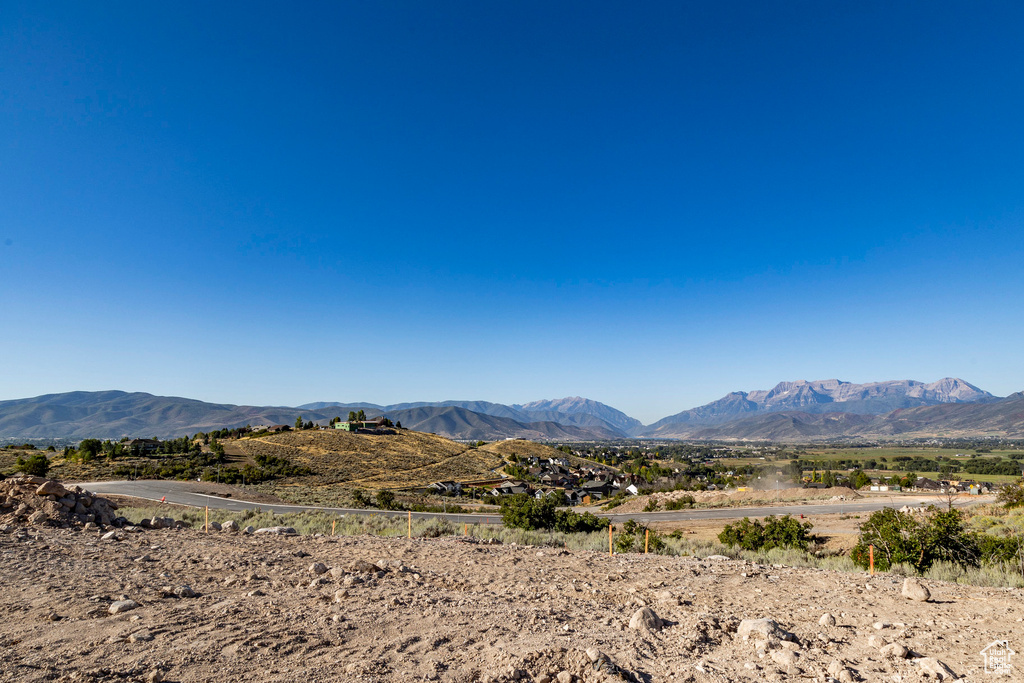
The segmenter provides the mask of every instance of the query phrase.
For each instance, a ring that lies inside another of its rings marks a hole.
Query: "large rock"
[[[780,627],[774,620],[765,618],[763,619],[746,619],[741,621],[737,629],[737,636],[741,638],[747,639],[753,636],[763,640],[767,640],[772,637],[781,640],[793,640],[793,635]]]
[[[355,573],[375,573],[380,570],[376,565],[361,559],[353,561],[348,570]]]
[[[958,678],[949,667],[935,658],[930,658],[917,659],[922,674],[926,676],[930,676],[939,680],[953,679]]]
[[[929,601],[931,597],[930,592],[926,586],[918,579],[913,577],[909,577],[904,580],[901,593],[904,597],[911,600],[924,602]]]
[[[112,603],[108,608],[108,612],[111,614],[117,614],[136,609],[140,606],[138,603],[133,600],[120,600]]]
[[[629,628],[650,631],[657,631],[661,629],[663,625],[662,621],[653,610],[648,607],[643,607],[635,612],[632,616],[629,623]]]
[[[257,529],[252,533],[266,535],[298,535],[295,529],[291,527],[279,526],[268,527]]]
[[[904,659],[908,657],[910,653],[908,649],[901,644],[893,642],[883,646],[880,649],[880,653],[884,656],[897,659]]]
[[[48,480],[42,483],[36,490],[36,495],[41,496],[54,495],[59,498],[64,497],[67,493],[66,489],[56,481]]]
[[[239,527],[238,523],[233,520],[229,520],[222,525],[223,531],[231,532],[235,532],[239,531]]]

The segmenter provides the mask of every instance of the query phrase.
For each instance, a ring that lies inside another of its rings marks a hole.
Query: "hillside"
[[[226,441],[225,450],[251,458],[258,455],[280,457],[313,470],[317,475],[301,479],[316,484],[343,484],[354,487],[375,488],[400,488],[425,485],[442,480],[466,481],[492,477],[491,470],[501,464],[501,457],[495,453],[471,448],[439,436],[404,429],[390,435],[372,435],[352,434],[339,430],[289,432],[267,436]]]

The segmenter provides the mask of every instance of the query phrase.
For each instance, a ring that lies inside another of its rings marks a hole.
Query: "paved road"
[[[409,513],[374,510],[260,503],[193,492],[188,489],[195,487],[192,482],[139,480],[135,481],[110,481],[81,483],[82,487],[99,494],[131,496],[156,501],[166,498],[167,503],[240,511],[256,508],[280,514],[312,510],[318,510],[340,514],[372,514],[404,517]],[[769,515],[808,515],[871,512],[887,507],[912,506],[939,502],[934,498],[911,496],[873,496],[856,502],[799,504],[764,507],[739,507],[621,514],[611,513],[597,513],[617,524],[631,518],[651,522],[721,519],[738,519],[744,517],[761,517]],[[460,514],[413,512],[412,517],[419,519],[443,518],[455,523],[470,523],[501,524],[500,514]],[[957,502],[957,507],[992,501],[991,497],[975,497]],[[238,491],[235,495],[244,495],[244,491]]]

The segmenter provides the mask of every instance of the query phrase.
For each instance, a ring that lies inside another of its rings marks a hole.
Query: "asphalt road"
[[[314,510],[343,514],[379,515],[404,517],[409,513],[384,511],[372,509],[352,509],[295,505],[259,503],[189,491],[192,482],[139,480],[135,481],[109,481],[80,483],[82,487],[98,494],[128,496],[183,505],[241,511],[256,508],[278,514]],[[913,496],[878,496],[851,502],[823,504],[815,503],[760,507],[738,507],[622,514],[597,513],[617,524],[632,519],[654,522],[741,518],[791,514],[795,516],[846,513],[872,512],[888,507],[912,506],[939,502],[936,498]],[[454,523],[489,524],[501,524],[500,514],[458,514],[413,512],[412,516],[417,519],[444,518]],[[973,497],[957,502],[958,507],[990,501],[991,497]]]

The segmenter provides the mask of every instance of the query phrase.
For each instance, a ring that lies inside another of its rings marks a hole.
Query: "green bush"
[[[659,552],[665,548],[665,542],[657,533],[631,519],[625,522],[621,532],[614,537],[614,550],[619,553],[644,552],[646,542],[649,552]],[[649,532],[649,541],[646,533]]]
[[[45,455],[41,453],[36,453],[29,457],[27,460],[21,457],[17,457],[15,468],[16,470],[32,476],[45,476],[49,470],[50,465],[49,461]]]
[[[650,497],[646,505],[643,510],[643,512],[654,512],[659,509],[659,505],[658,501],[654,497]]]
[[[870,565],[869,546],[874,546],[875,568],[886,572],[894,565],[901,563],[909,564],[919,573],[925,572],[934,563],[941,560],[963,566],[977,566],[981,554],[977,536],[967,529],[963,515],[959,510],[940,511],[932,505],[926,518],[918,519],[912,514],[889,508],[877,511],[861,527],[858,542],[850,554],[856,565],[866,568]]]
[[[578,514],[571,510],[558,510],[555,500],[548,497],[538,500],[525,494],[518,494],[501,499],[501,511],[503,523],[506,527],[530,530],[556,530],[568,533],[590,532],[606,527],[608,522],[589,513]]]
[[[997,501],[1003,504],[1004,507],[1008,509],[1019,507],[1024,507],[1024,477],[1016,481],[1001,488],[997,496]]]
[[[778,518],[769,515],[763,523],[745,517],[739,523],[727,524],[718,537],[720,542],[748,550],[770,550],[774,548],[795,548],[806,550],[811,539],[808,533],[813,526],[810,522],[802,522],[788,515]]]

